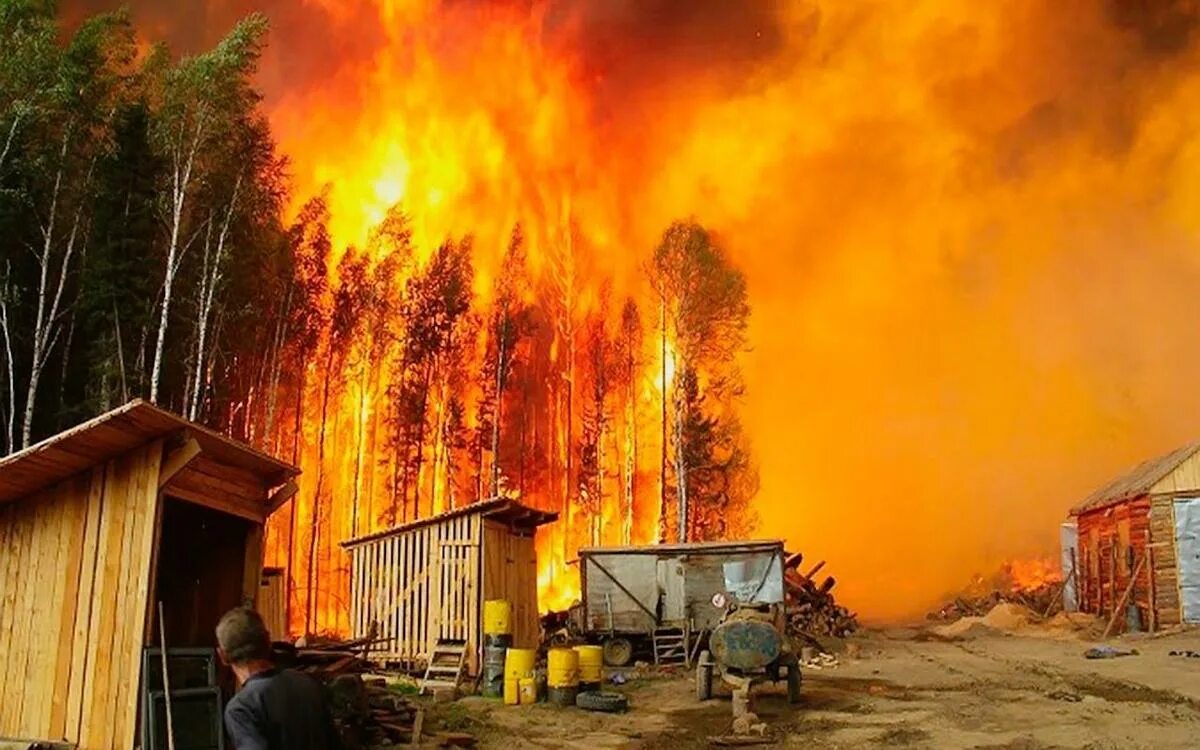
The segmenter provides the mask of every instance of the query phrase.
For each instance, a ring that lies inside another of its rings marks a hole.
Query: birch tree
[[[30,331],[31,349],[21,434],[22,446],[28,447],[32,439],[34,415],[44,371],[65,330],[63,322],[73,299],[68,288],[85,252],[94,197],[93,180],[97,162],[109,142],[112,114],[134,52],[132,33],[124,14],[101,15],[84,23],[57,60],[55,84],[40,120],[28,126],[39,130],[39,138],[48,147],[34,156],[33,180],[29,190],[30,207],[37,220],[37,241],[30,248],[35,262],[35,280],[29,295],[34,308]]]
[[[174,66],[166,65],[161,50],[150,68],[158,81],[153,131],[155,144],[167,165],[164,176],[162,215],[165,228],[164,266],[158,322],[149,384],[150,400],[157,403],[161,386],[164,353],[176,280],[185,255],[206,228],[206,217],[193,206],[197,187],[220,160],[220,150],[228,145],[230,133],[258,106],[260,98],[251,81],[262,52],[268,25],[264,16],[256,14],[243,21],[212,51],[183,60]]]
[[[56,43],[57,31],[53,4],[42,0],[6,0],[0,3],[0,177],[2,177],[18,146],[20,136],[31,122],[42,115],[55,85],[55,70],[59,52]]]
[[[197,420],[201,412],[210,363],[211,331],[214,314],[224,289],[231,254],[237,250],[239,226],[262,232],[261,217],[277,213],[282,203],[281,177],[282,165],[274,150],[266,122],[260,116],[233,122],[230,133],[232,145],[214,169],[204,191],[196,197],[205,212],[199,280],[196,287],[194,348],[186,413],[190,420]],[[242,246],[253,245],[253,237],[240,237]]]

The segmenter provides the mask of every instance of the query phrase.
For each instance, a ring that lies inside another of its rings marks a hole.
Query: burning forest
[[[295,632],[346,632],[350,573],[341,542],[498,496],[561,514],[538,539],[540,605],[560,609],[578,594],[572,563],[579,546],[776,536],[830,564],[842,599],[865,619],[922,613],[969,574],[1048,556],[1064,509],[1116,466],[1195,436],[1191,314],[1200,284],[1192,206],[1200,65],[1190,4],[1097,0],[1052,4],[693,3],[572,0],[132,1],[0,2],[0,342],[4,349],[0,405],[8,451],[140,394],[300,466],[300,493],[269,520],[266,562],[289,571],[288,619]]]

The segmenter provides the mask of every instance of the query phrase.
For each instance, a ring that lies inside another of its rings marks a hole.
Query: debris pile
[[[1062,611],[1063,583],[1060,576],[1041,576],[1031,579],[1020,572],[1012,562],[1003,566],[999,572],[990,577],[977,576],[973,582],[939,609],[927,615],[930,620],[952,621],[967,617],[982,617],[1001,604],[1015,604],[1026,608],[1044,619]]]
[[[405,696],[389,688],[384,678],[369,676],[370,666],[364,657],[373,639],[364,638],[352,641],[299,642],[297,646],[285,643],[274,643],[273,659],[276,664],[311,676],[325,687],[334,723],[347,750],[363,750],[383,745],[400,743],[418,745],[422,738],[439,746],[473,747],[474,739],[468,735],[437,733],[423,733],[423,711]]]
[[[832,577],[826,577],[818,586],[816,576],[825,565],[823,560],[806,573],[801,572],[802,554],[798,553],[787,557],[784,574],[788,633],[794,635],[848,637],[858,629],[856,614],[837,604],[831,592],[837,581]]]

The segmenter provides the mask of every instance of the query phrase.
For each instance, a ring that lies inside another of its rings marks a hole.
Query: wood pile
[[[825,577],[818,585],[816,576],[826,564],[822,561],[805,573],[800,570],[804,555],[798,553],[789,556],[786,560],[784,574],[788,634],[811,637],[818,636],[845,638],[859,629],[856,614],[837,604],[832,592],[837,582],[833,577]]]
[[[1023,588],[1000,575],[987,582],[981,576],[938,609],[926,615],[928,620],[952,621],[971,616],[984,616],[996,606],[1003,603],[1016,604],[1025,607],[1041,617],[1048,617],[1062,611],[1063,584],[1059,581],[1044,582],[1032,587]]]
[[[311,676],[325,687],[333,720],[346,750],[363,750],[380,746],[402,744],[418,747],[424,742],[437,747],[472,747],[475,741],[470,735],[423,732],[423,711],[413,700],[389,688],[384,678],[368,676],[372,668],[364,657],[373,639],[365,638],[352,641],[301,642],[299,646],[283,643],[274,644],[273,655],[276,664]]]

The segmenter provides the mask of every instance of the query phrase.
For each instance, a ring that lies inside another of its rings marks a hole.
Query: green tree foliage
[[[265,38],[266,20],[253,15],[210,52],[177,61],[163,47],[141,55],[129,17],[122,11],[86,19],[69,35],[60,28],[52,1],[0,0],[0,418],[3,447],[10,450],[136,396],[153,396],[171,408],[253,438],[242,404],[247,393],[289,389],[284,348],[301,294],[287,294],[311,269],[300,269],[280,218],[287,182],[251,79]],[[227,336],[248,321],[270,321],[249,335]]]

